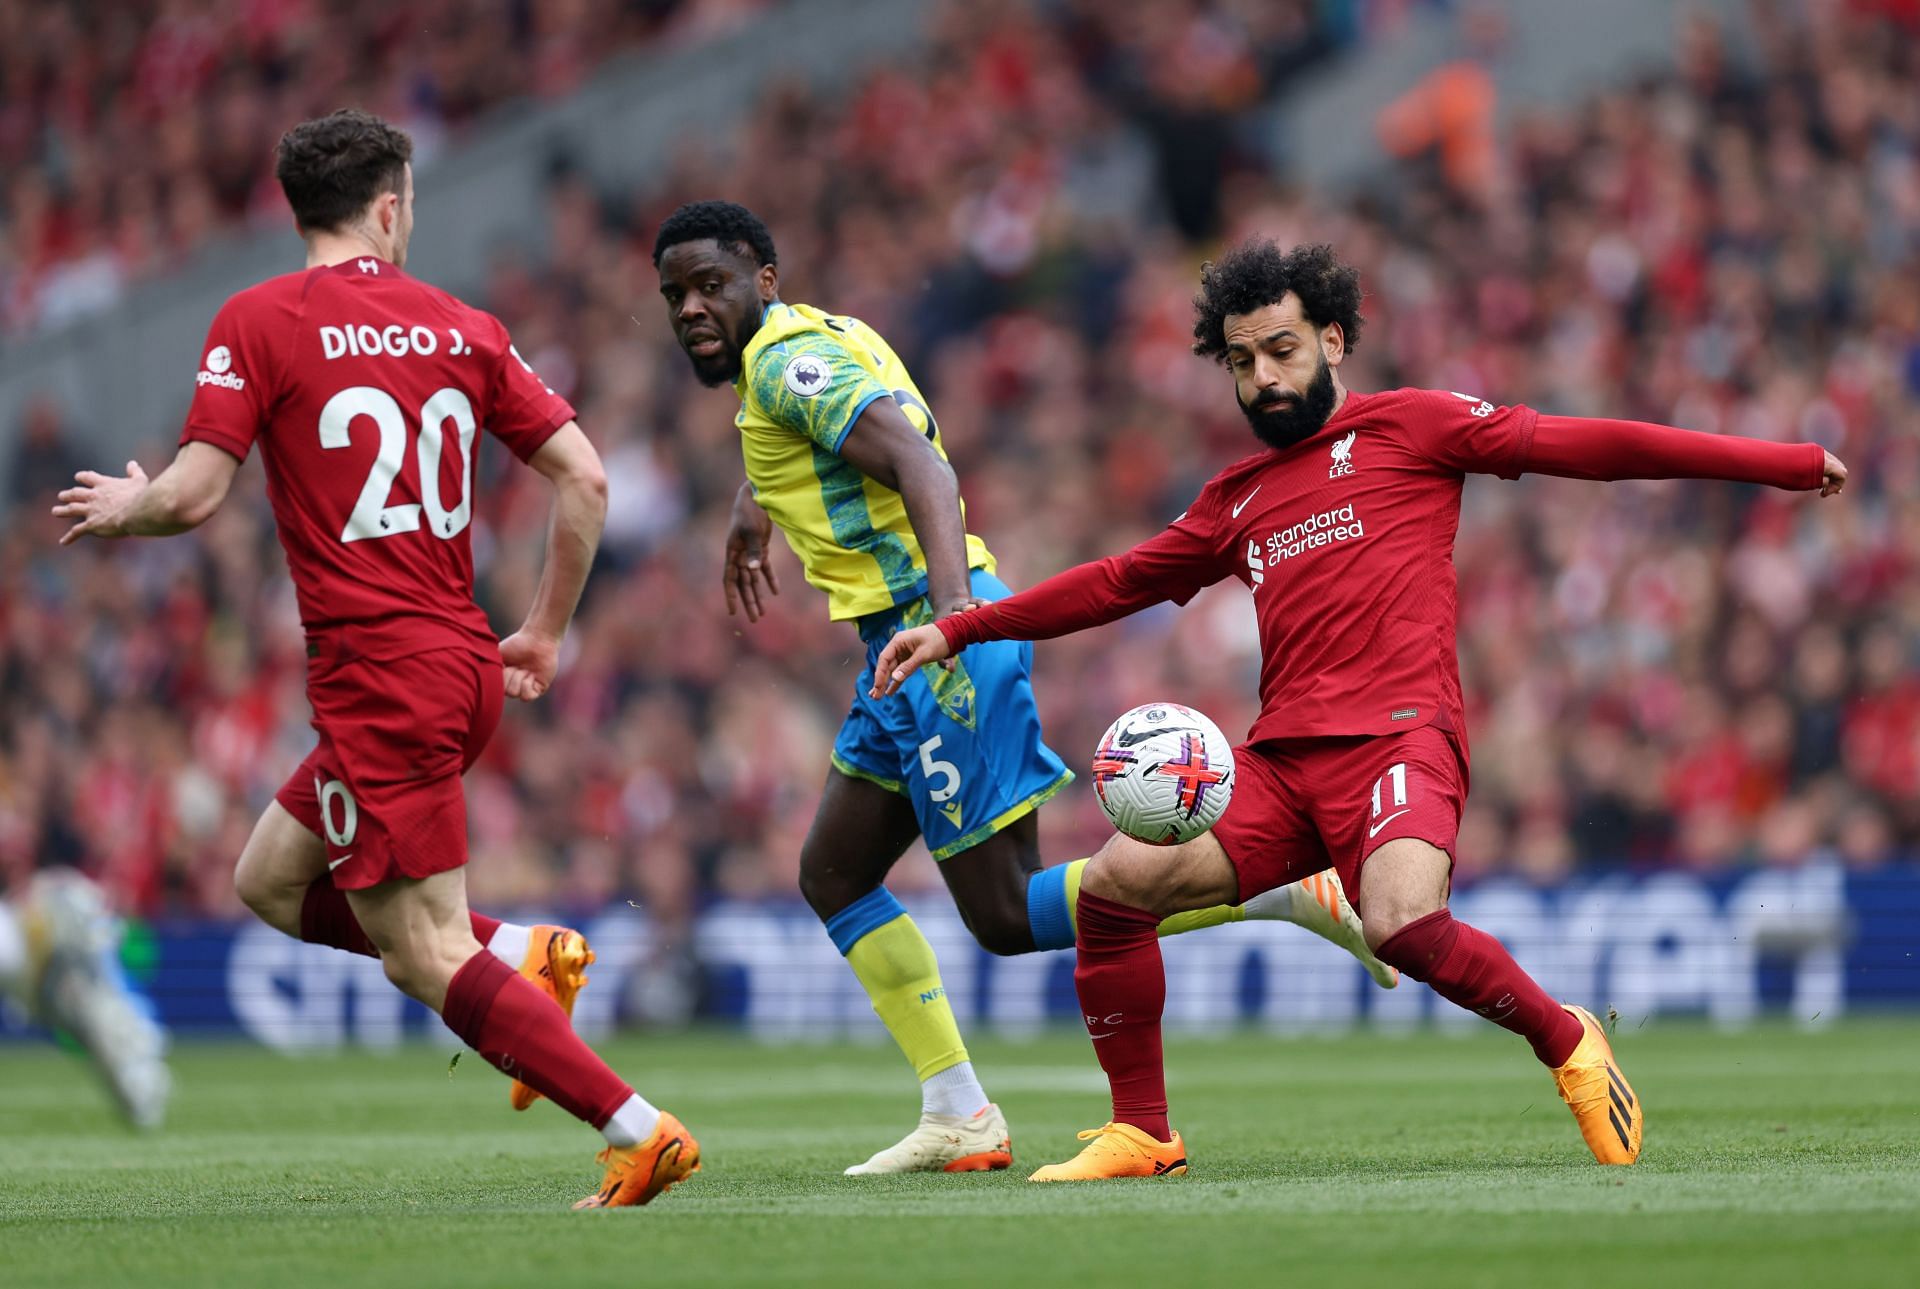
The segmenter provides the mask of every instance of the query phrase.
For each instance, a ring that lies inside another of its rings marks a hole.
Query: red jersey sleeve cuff
[[[570,404],[561,401],[556,408],[539,427],[527,433],[515,436],[510,445],[518,458],[524,463],[529,461],[562,426],[577,419],[577,414]]]
[[[978,620],[978,611],[971,610],[939,620],[934,623],[945,640],[951,656],[972,644],[980,642],[985,637],[975,633],[969,620]]]
[[[1810,454],[1810,472],[1806,481],[1802,486],[1802,490],[1816,490],[1822,487],[1825,481],[1826,450],[1820,444],[1807,444],[1806,447]]]
[[[204,425],[189,425],[183,431],[178,444],[183,447],[190,442],[203,442],[223,450],[244,464],[249,455],[251,444],[240,437],[218,428]]]

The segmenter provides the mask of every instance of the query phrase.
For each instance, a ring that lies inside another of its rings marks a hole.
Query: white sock
[[[503,921],[494,932],[486,947],[492,954],[516,969],[522,965],[529,949],[531,930],[528,926],[514,924]]]
[[[1294,882],[1259,894],[1245,901],[1243,905],[1245,916],[1248,920],[1264,920],[1295,921],[1293,900],[1300,883]]]
[[[922,1082],[923,1114],[940,1114],[969,1119],[986,1108],[989,1102],[970,1061],[963,1061],[930,1076]]]
[[[0,901],[0,995],[12,997],[24,1002],[25,978],[27,967],[27,947],[24,930],[10,905]]]
[[[653,1134],[661,1113],[636,1092],[617,1110],[602,1129],[603,1135],[610,1145],[629,1148],[646,1140]]]

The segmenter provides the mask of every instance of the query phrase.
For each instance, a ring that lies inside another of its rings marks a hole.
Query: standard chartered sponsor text
[[[1365,537],[1363,521],[1355,514],[1354,504],[1350,503],[1318,513],[1271,534],[1265,543],[1267,564],[1291,558],[1309,550]]]

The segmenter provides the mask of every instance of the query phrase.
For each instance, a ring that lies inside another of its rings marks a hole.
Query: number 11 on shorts
[[[1407,812],[1408,806],[1408,795],[1406,765],[1403,761],[1394,765],[1373,784],[1371,799],[1373,823],[1369,831],[1370,838],[1392,820]],[[1391,803],[1394,812],[1383,819],[1383,788],[1386,784],[1391,786]]]

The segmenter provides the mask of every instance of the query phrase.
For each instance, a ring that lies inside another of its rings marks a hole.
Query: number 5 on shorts
[[[929,783],[928,797],[935,804],[944,803],[956,795],[961,785],[961,775],[956,765],[950,761],[934,758],[933,753],[941,747],[943,740],[942,736],[936,735],[919,745],[918,752],[921,769]],[[937,775],[943,780],[943,786],[936,788],[932,787],[932,781]]]

